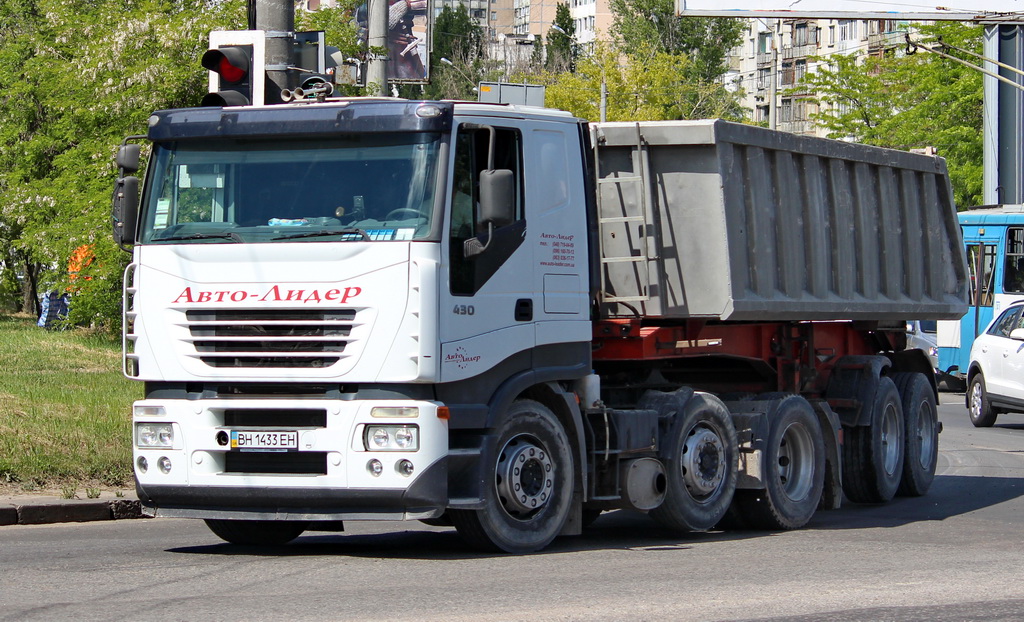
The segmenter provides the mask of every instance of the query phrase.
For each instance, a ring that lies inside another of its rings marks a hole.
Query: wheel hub
[[[725,477],[725,450],[719,435],[710,429],[702,427],[692,431],[684,445],[684,451],[681,462],[683,478],[687,489],[696,499],[704,498],[714,493],[722,483]]]
[[[543,507],[549,500],[553,491],[555,471],[553,462],[549,453],[529,440],[518,437],[510,440],[500,452],[496,473],[496,484],[501,503],[511,515],[519,517],[535,512]]]

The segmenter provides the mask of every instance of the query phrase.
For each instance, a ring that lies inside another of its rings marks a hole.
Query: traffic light
[[[201,62],[202,66],[217,76],[217,87],[202,98],[201,106],[242,106],[254,103],[253,91],[253,45],[223,45],[204,53]]]

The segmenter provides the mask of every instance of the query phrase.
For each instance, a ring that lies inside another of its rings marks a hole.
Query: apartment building
[[[777,20],[749,19],[745,40],[729,57],[730,71],[725,80],[743,90],[743,104],[755,122],[768,122],[770,116],[772,80],[776,80],[776,117],[778,129],[799,134],[824,135],[824,131],[817,127],[810,118],[819,108],[811,99],[814,94],[799,85],[808,72],[816,71],[828,55],[839,54],[863,56],[902,53],[906,33],[910,30],[908,21],[899,20],[821,20],[799,19]]]

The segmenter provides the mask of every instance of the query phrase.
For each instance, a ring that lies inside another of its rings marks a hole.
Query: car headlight
[[[419,431],[417,426],[403,425],[367,425],[364,431],[364,448],[369,451],[417,451],[419,447]]]
[[[172,448],[174,444],[174,433],[172,424],[166,423],[135,423],[135,434],[136,446],[141,449],[154,448]]]

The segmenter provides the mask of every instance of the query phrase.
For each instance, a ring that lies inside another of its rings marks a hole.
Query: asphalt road
[[[212,620],[669,620],[1024,620],[1024,416],[1003,415],[993,429],[973,429],[967,419],[961,396],[943,394],[938,477],[926,498],[900,499],[883,506],[846,506],[841,510],[818,513],[806,529],[777,533],[706,533],[679,537],[661,530],[644,515],[622,512],[606,513],[581,537],[561,539],[543,553],[518,557],[475,554],[452,531],[413,523],[349,523],[345,534],[308,533],[286,548],[256,549],[223,544],[198,521],[162,519],[0,528],[0,620]]]

